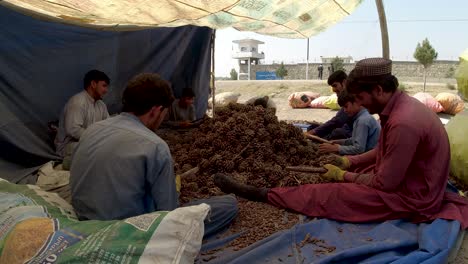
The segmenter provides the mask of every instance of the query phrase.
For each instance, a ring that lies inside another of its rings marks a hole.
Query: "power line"
[[[423,22],[468,22],[468,19],[467,19],[461,18],[463,19],[409,19],[391,20],[387,20],[387,23],[404,23]],[[356,20],[354,21],[345,21],[341,23],[377,23],[380,21],[376,20]]]

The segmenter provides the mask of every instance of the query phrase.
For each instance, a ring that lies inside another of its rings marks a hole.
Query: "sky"
[[[413,54],[417,43],[427,38],[438,53],[438,59],[445,60],[458,60],[458,56],[468,47],[468,0],[384,0],[390,43],[390,56],[392,60],[414,61]],[[363,0],[362,4],[352,13],[341,21],[309,39],[309,62],[320,62],[320,56],[329,57],[339,56],[343,57],[352,56],[354,60],[370,57],[377,57],[382,55],[380,28],[375,0]],[[232,68],[238,69],[238,61],[231,58],[231,50],[238,46],[231,41],[246,38],[251,38],[266,42],[258,47],[266,54],[262,64],[269,64],[273,62],[296,63],[306,62],[307,54],[307,39],[284,39],[262,35],[251,32],[241,32],[231,28],[216,30],[215,57],[215,75],[219,77],[228,76]]]

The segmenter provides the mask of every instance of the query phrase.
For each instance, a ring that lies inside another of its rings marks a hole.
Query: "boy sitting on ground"
[[[377,144],[380,132],[380,126],[376,119],[358,102],[356,100],[355,96],[344,90],[338,96],[338,103],[344,110],[347,115],[351,118],[353,118],[353,128],[352,137],[347,139],[332,140],[332,144],[324,143],[319,146],[319,152],[324,153],[337,153],[341,155],[357,155],[368,151],[374,148]]]
[[[187,127],[191,126],[191,123],[196,120],[196,112],[195,108],[194,103],[195,94],[191,88],[185,88],[182,92],[180,99],[175,99],[170,109],[168,125],[179,127]]]

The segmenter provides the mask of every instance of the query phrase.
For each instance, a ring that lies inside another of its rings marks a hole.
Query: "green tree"
[[[340,70],[344,70],[344,63],[343,59],[338,57],[337,55],[331,62],[332,70],[334,72]]]
[[[426,76],[427,68],[431,66],[436,58],[437,58],[438,54],[433,47],[432,47],[427,38],[422,41],[422,43],[418,43],[415,51],[413,56],[417,61],[423,65],[424,69],[424,86],[423,90],[425,93],[426,83]]]
[[[280,66],[276,71],[276,76],[282,79],[286,76],[288,75],[288,71],[285,67],[283,62],[281,62]]]
[[[454,78],[455,76],[455,68],[452,66],[450,66],[445,75],[446,78]]]
[[[237,72],[233,67],[230,72],[230,79],[233,80],[238,80],[238,74]]]

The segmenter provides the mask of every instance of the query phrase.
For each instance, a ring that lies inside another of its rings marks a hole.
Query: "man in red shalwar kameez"
[[[214,181],[224,192],[236,194],[247,199],[266,202],[279,207],[289,209],[313,217],[321,217],[350,222],[383,221],[393,219],[408,219],[415,222],[429,221],[438,218],[460,221],[463,228],[468,228],[468,200],[456,194],[446,192],[446,185],[449,174],[450,152],[448,137],[444,127],[437,115],[417,100],[398,90],[398,79],[391,74],[391,61],[383,58],[370,58],[359,61],[349,76],[347,82],[347,90],[356,95],[357,100],[373,114],[379,114],[382,128],[377,147],[369,152],[360,155],[338,158],[339,167],[329,164],[324,166],[329,171],[322,176],[340,183],[311,184],[294,187],[286,187],[267,189],[240,184],[226,174],[215,174]]]

